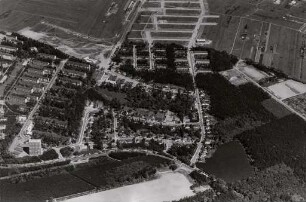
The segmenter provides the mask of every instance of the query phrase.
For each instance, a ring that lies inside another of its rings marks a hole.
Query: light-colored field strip
[[[178,38],[180,37],[174,38],[156,38],[152,37],[152,40],[161,41],[184,41],[188,42],[190,40],[189,36],[188,38]],[[130,40],[142,40],[142,41],[146,39],[140,38],[127,38]]]
[[[188,33],[192,34],[193,32],[193,30],[187,30],[173,29],[175,30],[167,29],[160,29],[159,31],[153,30],[152,29],[151,33],[162,33],[160,32],[165,33],[165,32],[168,33],[178,33],[176,32],[184,33]]]
[[[193,8],[181,7],[177,7],[175,8],[164,8],[167,10],[177,10],[178,11],[183,10],[187,10],[200,11],[201,13],[201,9],[197,8]]]
[[[169,15],[155,14],[156,17],[173,17],[188,18],[197,18],[201,15],[200,14],[195,16],[187,15],[181,15],[175,14],[177,15]],[[217,15],[204,15],[201,17],[206,18],[218,18],[221,16]],[[152,16],[147,14],[146,14],[142,14],[140,15],[145,17],[148,16]]]

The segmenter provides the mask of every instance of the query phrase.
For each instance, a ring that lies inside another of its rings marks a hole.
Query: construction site
[[[132,27],[131,31],[128,36],[128,39],[132,41],[144,41],[150,44],[154,42],[175,43],[187,46],[192,39],[198,39],[196,42],[209,44],[210,42],[199,38],[204,27],[205,26],[214,26],[218,24],[215,22],[209,22],[213,19],[220,17],[217,15],[208,15],[208,6],[206,2],[202,0],[181,0],[177,1],[165,0],[152,0],[144,2],[138,14],[138,16]]]

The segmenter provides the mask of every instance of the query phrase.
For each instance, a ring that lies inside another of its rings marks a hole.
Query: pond
[[[248,160],[247,156],[243,147],[238,141],[233,141],[228,143],[221,145],[216,151],[211,158],[207,159],[205,163],[197,163],[197,167],[209,174],[211,174],[228,182],[231,182],[245,178],[253,174],[253,168],[250,164]]]

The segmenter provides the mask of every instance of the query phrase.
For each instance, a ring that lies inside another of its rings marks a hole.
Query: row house
[[[13,55],[8,53],[2,52],[0,52],[0,59],[9,60],[9,61],[13,61],[17,58]]]
[[[41,59],[54,60],[58,58],[54,55],[47,54],[43,53],[39,53],[38,55],[37,53],[37,57]]]
[[[74,78],[81,78],[85,79],[87,76],[88,75],[84,72],[82,72],[74,70],[67,69],[63,69],[62,71],[63,75]]]
[[[89,64],[82,63],[78,62],[68,61],[66,64],[66,66],[71,67],[82,70],[89,71],[90,71],[91,67]]]
[[[66,77],[61,77],[60,79],[59,77],[59,81],[63,83],[64,84],[73,84],[75,86],[82,86],[83,82],[79,80],[75,79],[73,79]]]
[[[49,67],[44,67],[43,71],[43,75],[51,75],[55,73],[57,71],[53,68]]]
[[[22,94],[27,95],[33,93],[33,92],[32,88],[24,86],[18,85],[16,85],[13,89],[13,91],[14,93],[24,95]]]
[[[0,51],[2,51],[8,53],[14,53],[18,51],[18,48],[10,46],[2,45],[0,45]]]
[[[62,128],[67,128],[68,124],[68,121],[61,121],[57,119],[46,117],[39,116],[35,119],[46,124],[51,125]]]
[[[45,67],[50,65],[50,63],[38,60],[32,60],[29,64],[30,67],[37,69],[43,69]]]

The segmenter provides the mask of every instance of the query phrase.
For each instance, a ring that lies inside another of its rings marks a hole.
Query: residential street
[[[34,114],[36,113],[40,105],[40,103],[44,98],[49,89],[52,87],[56,80],[58,76],[58,74],[64,67],[68,59],[62,61],[61,62],[57,69],[52,78],[46,87],[41,96],[32,110],[28,116],[26,121],[23,125],[19,133],[14,139],[9,148],[9,151],[13,153],[15,150],[16,146],[25,142],[25,141],[29,138],[25,136],[26,131],[28,128],[30,124],[33,119]]]

